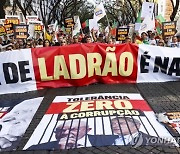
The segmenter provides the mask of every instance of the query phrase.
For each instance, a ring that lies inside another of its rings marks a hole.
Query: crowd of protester
[[[180,48],[180,35],[176,36],[166,37],[165,38],[158,34],[151,31],[143,32],[140,36],[135,33],[131,37],[127,36],[124,41],[117,41],[115,36],[111,36],[110,34],[106,33],[99,33],[98,35],[92,29],[91,34],[87,34],[75,35],[74,36],[65,34],[62,30],[59,30],[59,32],[55,34],[54,32],[50,34],[51,36],[51,40],[46,39],[42,39],[45,38],[40,33],[36,33],[35,37],[34,38],[22,39],[15,39],[13,35],[9,36],[5,35],[1,37],[0,38],[0,51],[16,50],[28,48],[44,47],[57,46],[64,46],[72,44],[83,43],[93,43],[97,42],[101,43],[114,44],[131,43],[142,44],[153,45],[157,46],[170,47]]]

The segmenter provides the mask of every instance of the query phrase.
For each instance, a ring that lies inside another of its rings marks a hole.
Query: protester
[[[61,46],[66,46],[67,45],[67,41],[64,39],[60,42],[61,44]]]
[[[165,40],[161,39],[159,40],[157,45],[160,46],[164,47],[165,45],[164,41]]]
[[[2,45],[5,46],[3,45],[7,45],[11,43],[9,39],[8,41],[8,36],[6,35],[4,35],[4,40]]]
[[[173,36],[172,38],[172,42],[170,43],[170,47],[179,47],[178,44],[178,40],[177,36]]]
[[[43,47],[50,47],[51,45],[50,41],[47,39],[46,38],[43,42]]]
[[[155,33],[152,33],[151,31],[150,37],[148,43],[149,41],[149,45],[157,45],[157,43],[155,37]]]
[[[143,44],[149,44],[148,40],[148,36],[146,32],[142,32],[141,35],[141,39]]]
[[[92,43],[92,39],[91,36],[86,36],[86,43]]]
[[[75,44],[79,43],[78,36],[76,35],[74,36],[73,37],[73,44]]]

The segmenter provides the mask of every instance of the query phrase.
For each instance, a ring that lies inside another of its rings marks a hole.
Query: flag
[[[161,31],[162,27],[162,23],[166,21],[165,20],[162,16],[161,14],[157,16],[156,15],[155,23],[155,27],[158,34],[161,34],[162,33],[162,29]]]
[[[79,16],[74,16],[74,22],[75,24],[73,30],[73,36],[78,34],[79,32],[80,34],[81,25],[80,21]]]
[[[161,23],[166,21],[161,14],[157,16],[156,15],[156,19],[158,19],[161,24],[163,24]]]
[[[95,31],[99,31],[99,27],[97,21],[94,19],[89,19],[89,30],[91,31],[93,28]]]
[[[141,18],[145,18],[147,16],[152,17],[154,8],[154,3],[148,2],[143,2],[142,7]]]
[[[94,0],[87,0],[87,2],[93,4],[91,5],[96,6],[96,4]]]
[[[136,22],[137,23],[142,23],[141,16],[141,10],[138,14],[138,16]]]
[[[44,39],[48,39],[51,43],[52,39],[52,36],[49,34],[48,33],[45,28],[44,26]]]
[[[87,19],[86,21],[82,23],[82,27],[84,30],[84,28],[89,26],[89,20]]]
[[[148,16],[146,16],[140,27],[139,32],[140,35],[142,32],[147,32],[148,30],[152,30],[153,31],[155,27],[155,22],[154,17],[152,18]]]
[[[117,22],[114,20],[112,27],[113,28],[117,28],[118,22]]]
[[[95,7],[94,13],[94,17],[93,17],[97,22],[106,15],[106,14],[102,1],[100,4]]]

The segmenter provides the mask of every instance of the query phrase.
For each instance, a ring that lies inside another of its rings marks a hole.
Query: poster
[[[6,29],[4,26],[0,26],[0,36],[6,35],[7,34]]]
[[[129,28],[117,28],[116,33],[116,41],[125,41],[126,37],[127,37],[129,32]]]
[[[161,113],[157,114],[157,117],[159,121],[160,122],[169,130],[172,135],[176,137],[180,135],[180,112],[164,112],[166,113]]]
[[[174,22],[163,22],[162,25],[162,32],[164,39],[165,37],[174,36],[176,33],[176,21],[172,21]]]
[[[0,109],[0,134],[0,151],[4,151],[15,150],[17,147],[30,123],[40,104],[43,98],[44,97],[38,97],[40,98],[36,98],[27,100],[20,102],[16,101],[18,102],[1,102]]]
[[[20,17],[19,16],[11,15],[5,15],[5,24],[10,24],[11,23],[15,25],[21,24],[20,23]]]
[[[73,18],[66,18],[65,21],[65,27],[68,28],[73,28],[74,24],[74,22]]]
[[[14,31],[15,39],[27,39],[28,37],[28,25],[14,25]]]
[[[14,34],[13,25],[14,24],[10,23],[8,24],[4,24],[4,26],[6,30],[7,34],[12,35]]]
[[[127,93],[101,93],[97,94],[92,94],[69,96],[56,96],[43,117],[41,121],[35,130],[27,143],[24,148],[24,150],[39,150],[41,149],[46,150],[69,149],[84,147],[98,146],[121,145],[131,145],[135,147],[147,145],[176,146],[178,146],[175,140],[169,133],[164,126],[157,121],[154,113],[147,103],[139,94]]]

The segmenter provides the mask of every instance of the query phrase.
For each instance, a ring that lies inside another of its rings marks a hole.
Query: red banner
[[[77,86],[81,86],[86,85],[97,82],[106,83],[135,83],[137,78],[137,64],[138,46],[130,44],[125,44],[113,46],[106,44],[98,44],[82,44],[72,45],[61,47],[56,47],[38,48],[32,49],[32,53],[34,69],[37,87],[39,89],[47,87],[51,87],[55,88],[60,87]]]
[[[144,111],[152,111],[152,110],[147,103],[143,100],[90,100],[92,101],[88,101],[70,102],[52,103],[48,110],[47,110],[46,114],[54,114],[65,113],[80,112],[85,111],[102,110],[108,110],[112,109],[116,110],[121,109],[123,110],[128,109],[126,110],[133,109],[138,109]]]

